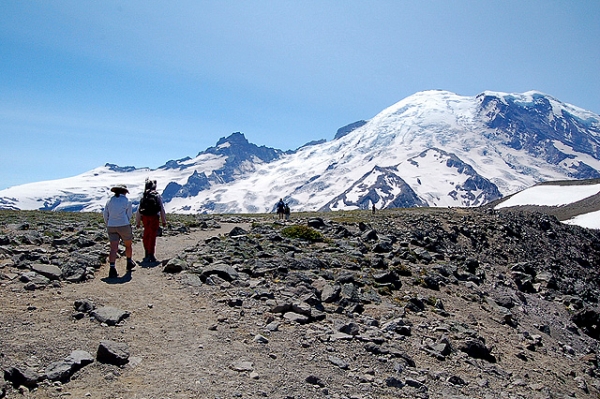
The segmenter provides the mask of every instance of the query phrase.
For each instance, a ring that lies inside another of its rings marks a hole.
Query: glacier
[[[361,209],[425,206],[454,207],[470,207],[482,205],[545,181],[600,178],[600,116],[536,91],[520,93],[483,92],[475,96],[463,96],[443,90],[432,90],[416,93],[383,110],[371,119],[352,123],[336,132],[335,139],[310,143],[294,151],[283,151],[249,143],[241,132],[220,139],[215,146],[200,152],[195,156],[169,161],[157,169],[125,167],[107,164],[73,177],[16,186],[0,191],[0,209],[31,209],[100,212],[111,194],[109,190],[113,184],[127,184],[133,203],[137,206],[146,177],[157,181],[168,213],[271,213],[280,197],[295,211],[327,211]]]

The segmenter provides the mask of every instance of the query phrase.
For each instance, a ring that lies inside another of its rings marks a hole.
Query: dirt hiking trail
[[[139,261],[144,253],[141,241],[134,242],[134,258],[139,264],[129,275],[125,275],[125,257],[117,259],[118,279],[107,279],[108,264],[99,269],[94,280],[77,284],[64,284],[60,289],[49,289],[17,295],[21,301],[3,309],[3,315],[12,323],[19,323],[26,327],[18,330],[28,338],[14,336],[13,343],[24,342],[29,348],[12,348],[19,353],[39,353],[39,357],[22,359],[26,364],[42,368],[69,355],[72,350],[86,350],[95,356],[98,344],[102,339],[128,343],[131,355],[130,363],[122,369],[96,362],[83,368],[65,386],[57,383],[55,391],[38,389],[26,394],[27,397],[114,398],[170,398],[215,397],[219,391],[231,392],[232,375],[237,374],[226,367],[238,359],[239,353],[238,343],[222,335],[215,326],[231,317],[215,307],[215,302],[202,292],[208,289],[219,289],[206,286],[195,288],[178,283],[177,276],[165,275],[162,265],[144,268]],[[220,229],[161,237],[157,238],[157,256],[159,260],[172,258],[186,249],[203,243],[205,239],[220,234],[227,234],[235,225],[249,230],[249,225],[222,223]],[[132,313],[120,326],[103,326],[86,318],[79,320],[73,320],[73,303],[79,299],[89,299],[97,306],[111,306]],[[236,356],[229,355],[235,347]],[[40,346],[39,352],[30,348]],[[240,393],[246,389],[240,385]]]

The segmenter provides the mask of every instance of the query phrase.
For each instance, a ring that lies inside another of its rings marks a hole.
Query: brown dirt
[[[438,295],[452,316],[444,317],[434,312],[407,314],[404,319],[414,327],[414,336],[394,343],[412,356],[418,367],[398,372],[395,358],[370,354],[358,340],[331,340],[331,328],[341,316],[328,307],[327,320],[300,326],[277,317],[281,324],[278,331],[271,334],[265,331],[265,325],[274,317],[265,304],[246,296],[251,287],[182,284],[191,274],[165,274],[162,266],[137,268],[117,281],[106,279],[109,265],[103,265],[93,280],[32,291],[25,291],[21,282],[2,280],[0,288],[0,363],[3,368],[17,364],[25,364],[42,372],[49,364],[63,359],[75,350],[85,350],[95,356],[100,340],[110,340],[127,343],[131,355],[129,364],[122,367],[95,362],[78,371],[66,384],[43,382],[35,389],[8,390],[7,398],[99,398],[103,399],[222,398],[269,398],[292,399],[311,398],[344,399],[401,398],[537,398],[565,397],[564,392],[573,392],[568,397],[595,397],[596,390],[586,394],[573,382],[576,377],[584,377],[582,355],[587,351],[558,321],[552,336],[543,335],[544,346],[533,351],[525,349],[525,332],[537,333],[535,320],[548,320],[552,314],[557,321],[568,320],[567,310],[558,302],[544,301],[533,296],[513,313],[521,319],[518,329],[505,325],[487,304],[478,300],[479,287],[452,284],[436,292],[407,283],[399,294],[412,297]],[[420,349],[424,342],[448,331],[451,323],[461,324],[485,337],[499,361],[493,364],[470,358],[460,351],[443,361],[437,360]],[[250,230],[249,223],[221,223],[221,228],[214,230],[192,229],[189,233],[158,237],[157,254],[158,259],[170,259],[218,234],[226,235],[235,225]],[[104,326],[89,318],[74,319],[74,301],[87,298],[99,306],[110,306],[132,312],[124,322],[116,326]],[[363,315],[379,320],[392,320],[403,311],[393,297],[384,297],[380,305],[366,305]],[[413,384],[402,389],[387,388],[385,380],[392,375]],[[274,281],[262,281],[262,286],[282,294],[288,289]],[[235,371],[229,366],[239,361],[252,362],[251,371]],[[446,382],[449,376],[460,376],[469,382],[465,388]],[[351,366],[345,370],[331,364],[330,356],[344,360]],[[562,353],[559,341],[568,343],[578,354]],[[143,251],[138,240],[134,247],[134,259],[139,260]],[[317,376],[324,386],[306,383],[307,376]],[[243,306],[228,306],[228,299],[243,298]],[[418,395],[421,382],[429,384],[429,394]],[[254,342],[258,333],[269,339],[267,343]],[[125,270],[125,258],[117,261],[121,275]],[[475,397],[471,392],[486,392]],[[250,278],[249,285],[259,283]]]
[[[172,398],[213,397],[220,392],[232,391],[231,385],[239,384],[241,393],[245,388],[233,378],[237,373],[227,367],[244,354],[237,350],[243,342],[234,342],[217,329],[213,330],[208,328],[217,325],[219,316],[231,318],[214,307],[214,297],[205,295],[208,286],[197,289],[182,285],[172,276],[166,276],[160,267],[145,268],[138,266],[131,274],[131,279],[123,277],[114,283],[106,279],[109,267],[103,266],[97,273],[96,278],[86,283],[74,284],[63,283],[62,287],[30,292],[15,292],[0,289],[0,301],[2,309],[2,350],[5,355],[34,354],[17,360],[40,369],[67,356],[74,350],[85,350],[95,355],[100,340],[112,340],[128,343],[132,359],[123,369],[95,362],[79,371],[68,384],[37,388],[25,396],[34,398],[57,397],[86,398]],[[83,298],[91,299],[97,306],[110,306],[129,311],[131,315],[118,327],[103,326],[89,319],[73,320],[73,302]],[[189,234],[158,238],[157,253],[159,259],[170,258],[210,236],[227,233],[235,224],[222,224],[222,229],[215,231],[194,231]],[[134,260],[143,250],[139,242],[134,245]],[[125,267],[124,257],[116,262],[121,276]],[[266,353],[263,360],[271,359]],[[239,331],[243,335],[250,334]]]

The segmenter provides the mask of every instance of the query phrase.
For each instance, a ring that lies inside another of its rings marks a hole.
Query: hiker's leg
[[[120,228],[120,232],[121,238],[124,244],[126,249],[125,253],[127,258],[130,259],[132,258],[132,246],[133,234],[132,229],[130,225],[128,225]]]
[[[145,250],[145,254],[146,256],[150,254],[150,247],[151,247],[150,243],[151,229],[150,222],[148,221],[149,217],[147,216],[142,215],[142,222],[144,227],[143,234],[143,245]]]
[[[124,241],[125,251],[126,257],[129,259],[133,258],[132,257],[132,241],[130,240],[126,240],[128,241]]]
[[[110,247],[109,262],[112,264],[114,264],[116,260],[118,251],[119,241],[110,241]]]
[[[117,229],[113,227],[108,227],[107,230],[110,244],[109,263],[114,264],[116,260],[117,256],[118,248],[120,239],[120,235],[118,233]]]
[[[156,216],[143,216],[144,228],[144,246],[147,252],[147,255],[154,255],[156,247],[156,240],[158,231],[160,224],[160,220],[157,214]]]

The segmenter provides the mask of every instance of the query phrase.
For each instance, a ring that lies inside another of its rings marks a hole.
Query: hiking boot
[[[127,259],[127,267],[126,265],[127,270],[131,270],[135,268],[136,267],[136,263],[131,259]]]
[[[148,262],[151,263],[156,263],[157,261],[157,260],[153,254],[152,254],[148,256]]]
[[[109,267],[109,273],[108,277],[111,278],[116,278],[118,277],[118,273],[116,269],[116,267]]]

